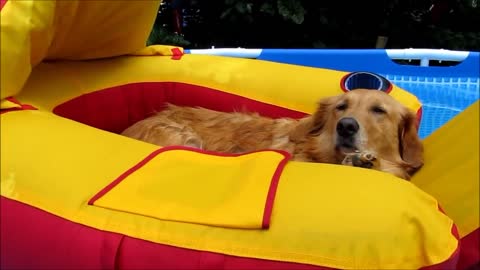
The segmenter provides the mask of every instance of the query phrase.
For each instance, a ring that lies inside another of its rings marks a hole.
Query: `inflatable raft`
[[[247,59],[184,54],[182,48],[163,46],[143,47],[155,17],[158,1],[2,1],[1,94],[1,269],[308,269],[463,269],[478,262],[478,144],[478,102],[424,140],[426,164],[410,183],[383,172],[337,165],[291,162],[288,153],[268,149],[241,155],[226,155],[177,147],[159,147],[117,135],[125,128],[161,109],[165,102],[188,106],[200,106],[223,111],[248,110],[272,117],[302,117],[314,111],[317,101],[322,97],[343,93],[341,83],[351,73]],[[413,110],[421,113],[421,104],[415,96],[393,84],[388,93]]]

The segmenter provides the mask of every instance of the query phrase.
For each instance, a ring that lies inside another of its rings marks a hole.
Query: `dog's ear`
[[[334,97],[330,97],[324,98],[319,102],[318,107],[315,113],[312,115],[310,124],[308,132],[309,135],[313,135],[315,136],[319,134],[327,122],[328,118],[329,118],[334,105],[336,102],[338,98],[338,96],[332,96]]]
[[[317,110],[310,116],[304,118],[300,120],[298,124],[295,128],[290,135],[292,140],[304,140],[308,136],[317,136],[321,133],[322,129],[326,123],[333,105],[336,100],[336,97],[329,97],[323,99],[319,102]]]
[[[399,132],[400,150],[401,156],[403,160],[406,164],[406,169],[409,174],[413,174],[415,172],[423,166],[423,146],[422,142],[419,137],[417,131],[417,119],[415,114],[409,111],[404,113],[401,121],[400,122]]]

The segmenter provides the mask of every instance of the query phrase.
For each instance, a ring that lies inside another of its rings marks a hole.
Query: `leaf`
[[[182,36],[174,33],[172,33],[163,27],[159,26],[152,29],[152,31],[147,41],[147,45],[161,44],[166,45],[173,45],[185,47],[185,46],[189,46],[191,43]]]
[[[267,14],[273,16],[275,13],[276,12],[274,7],[271,3],[267,2],[266,2],[262,4],[260,8],[260,12],[266,13]]]
[[[319,40],[316,40],[318,41],[314,41],[312,44],[312,47],[315,48],[325,48],[327,47],[326,44]]]
[[[224,19],[230,15],[232,11],[232,8],[228,8],[223,12],[222,13],[220,16],[220,19]]]
[[[277,6],[279,14],[285,19],[291,20],[292,21],[297,24],[302,24],[304,20],[305,12],[305,10],[299,0],[277,0]]]
[[[319,18],[320,24],[325,25],[329,24],[328,23],[328,18],[325,16],[321,15]]]
[[[247,11],[250,15],[252,12],[253,3],[247,3],[246,6]]]
[[[243,1],[240,1],[235,4],[235,9],[241,14],[251,13],[251,3],[247,3]]]

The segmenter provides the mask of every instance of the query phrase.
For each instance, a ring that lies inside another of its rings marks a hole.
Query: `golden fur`
[[[275,149],[287,151],[292,154],[294,160],[299,161],[344,164],[369,168],[391,173],[406,180],[423,165],[423,146],[417,134],[415,114],[387,94],[380,91],[358,89],[341,95],[322,99],[315,113],[300,120],[286,118],[272,119],[253,113],[227,113],[214,111],[203,108],[181,107],[170,105],[164,110],[127,128],[122,134],[129,137],[162,146],[177,145],[190,146],[216,152],[239,153],[264,149]],[[340,122],[345,123],[345,118],[349,118],[346,124],[353,121],[358,123],[358,128],[352,136],[339,135]]]

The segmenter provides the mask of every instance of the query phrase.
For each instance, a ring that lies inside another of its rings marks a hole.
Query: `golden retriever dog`
[[[374,169],[392,174],[407,180],[423,165],[423,145],[417,134],[415,114],[386,93],[374,90],[358,89],[341,95],[325,98],[321,100],[315,113],[300,120],[286,118],[272,119],[253,113],[229,113],[213,111],[203,108],[182,107],[169,105],[165,109],[153,116],[138,122],[126,129],[122,134],[129,137],[161,146],[182,145],[211,151],[231,153],[240,153],[265,149],[283,150],[292,154],[292,159],[298,161],[340,164]]]

